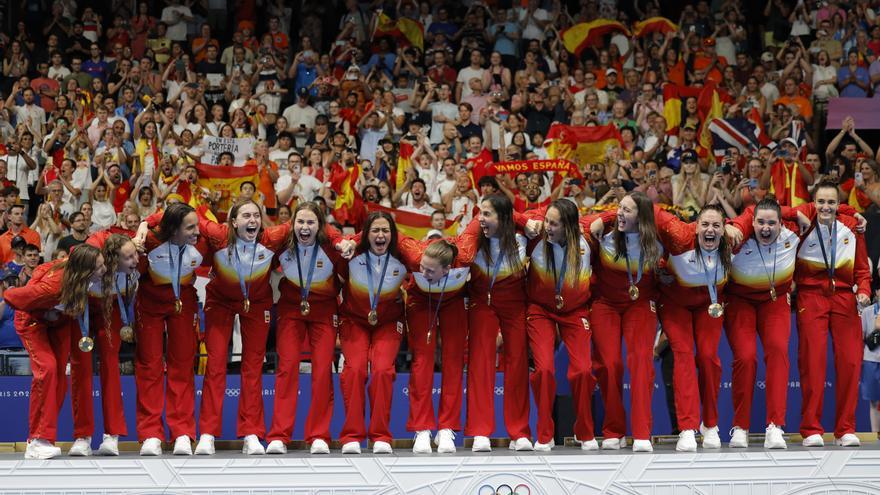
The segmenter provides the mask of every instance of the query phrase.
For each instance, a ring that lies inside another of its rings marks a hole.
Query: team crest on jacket
[[[269,323],[270,323],[271,318],[271,314],[270,310],[264,310],[264,322],[268,324]]]
[[[316,261],[316,267],[319,268],[323,268],[323,261],[319,259],[319,260]]]
[[[400,271],[398,269],[394,269],[392,273],[392,276],[396,277],[399,276]]]
[[[849,237],[845,237],[843,241],[845,245],[846,244],[849,244]]]
[[[589,322],[587,318],[581,318],[584,330],[588,331],[590,330],[590,326]]]

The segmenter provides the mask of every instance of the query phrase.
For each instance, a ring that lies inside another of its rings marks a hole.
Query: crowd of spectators
[[[25,1],[10,11],[10,30],[0,34],[2,69],[0,109],[0,255],[6,266],[0,275],[0,288],[23,283],[37,262],[62,257],[92,232],[110,227],[130,230],[156,209],[194,195],[216,210],[212,196],[196,187],[205,136],[256,139],[247,163],[257,167],[260,180],[242,185],[239,196],[256,198],[265,208],[266,222],[285,222],[297,201],[319,201],[330,221],[357,229],[356,217],[334,218],[339,185],[330,178],[360,165],[355,188],[366,203],[429,215],[438,229],[448,220],[472,221],[480,197],[496,191],[508,195],[522,211],[562,196],[585,210],[615,203],[626,191],[639,190],[687,217],[709,203],[720,203],[730,217],[769,194],[789,205],[809,197],[810,187],[826,176],[839,180],[841,197],[869,217],[869,239],[876,236],[880,183],[879,151],[864,141],[853,118],[840,122],[840,133],[825,134],[829,99],[880,96],[880,2],[873,0],[744,2],[739,0],[664,2],[638,0],[622,4],[608,0],[383,1],[181,0],[81,3],[71,0]],[[548,158],[543,141],[552,123],[586,126],[613,124],[620,132],[623,144],[606,148],[603,161],[579,164],[584,180],[561,179],[551,173],[485,176],[474,182],[471,169],[489,154],[494,161]],[[742,118],[756,109],[773,143],[754,150],[729,149],[721,161],[699,143],[702,124],[695,97],[683,101],[681,125],[671,130],[664,116],[664,86],[701,86],[710,82],[729,96],[723,115]],[[559,34],[573,25],[606,18],[628,25],[660,15],[677,24],[677,30],[636,37],[620,32],[609,34],[576,55],[567,50]],[[383,17],[415,20],[424,28],[422,48],[404,34],[375,35]],[[0,348],[17,349],[9,309],[3,308]],[[413,145],[412,166],[401,179],[396,177],[401,142]],[[242,166],[227,154],[221,166]],[[877,241],[869,241],[872,259],[877,262]]]

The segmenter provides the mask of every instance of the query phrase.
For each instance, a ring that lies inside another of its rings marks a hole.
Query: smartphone
[[[863,181],[863,174],[860,172],[855,172],[854,176],[855,180],[860,182]]]
[[[294,168],[294,173],[298,173],[297,174],[301,173],[301,165],[295,165]]]
[[[749,180],[749,188],[752,189],[756,189],[758,186],[758,179],[753,178]]]
[[[582,180],[580,179],[571,179],[568,185],[579,186],[582,184]]]

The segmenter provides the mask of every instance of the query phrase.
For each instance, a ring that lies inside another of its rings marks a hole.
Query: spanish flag
[[[343,167],[339,163],[335,163],[332,168],[330,180],[332,189],[337,192],[333,214],[334,218],[342,225],[350,225],[359,227],[363,220],[363,202],[360,195],[355,186],[357,180],[361,173],[361,169],[360,165],[356,163],[351,167]]]
[[[629,31],[622,23],[608,19],[598,19],[590,22],[577,24],[565,30],[561,34],[562,39],[565,47],[569,52],[579,56],[583,50],[598,43],[607,34],[614,32],[622,32],[629,36]]]
[[[241,184],[248,181],[252,182],[256,187],[259,183],[259,174],[256,166],[229,167],[197,163],[195,166],[199,174],[199,178],[188,196],[184,194],[184,201],[197,209],[203,204],[206,196],[219,193],[217,204],[218,211],[228,211],[239,194]]]
[[[431,225],[431,216],[397,209],[387,208],[374,203],[367,203],[367,209],[370,211],[383,211],[388,213],[394,217],[395,223],[399,232],[417,240],[424,240],[429,231],[433,229]],[[446,220],[442,232],[445,237],[450,237],[458,234],[460,220],[460,216],[454,220]]]
[[[692,86],[680,86],[673,84],[666,84],[663,89],[664,105],[664,116],[667,122],[667,134],[678,135],[678,129],[684,119],[683,110],[687,99],[693,97],[697,99],[697,115],[702,123],[699,136],[700,144],[707,149],[712,149],[711,133],[708,129],[708,123],[715,118],[723,118],[723,102],[734,102],[728,93],[719,90],[712,82],[702,87]]]
[[[392,37],[406,45],[412,46],[422,50],[424,45],[424,29],[422,24],[418,22],[404,17],[394,20],[382,12],[378,17],[378,21],[373,35],[374,39],[379,37],[388,36]]]
[[[561,124],[553,124],[548,131],[545,142],[545,147],[550,158],[555,159],[564,159],[572,161],[582,167],[591,164],[604,162],[608,147],[622,146],[622,139],[618,130],[613,124],[601,126],[572,126]]]
[[[409,143],[401,140],[399,147],[399,153],[396,174],[395,189],[403,188],[406,181],[406,171],[413,166],[412,161],[412,155],[414,151],[414,147]]]
[[[633,27],[633,34],[637,37],[643,37],[653,33],[661,33],[665,34],[670,32],[674,32],[678,31],[678,26],[667,18],[658,16],[637,22]]]

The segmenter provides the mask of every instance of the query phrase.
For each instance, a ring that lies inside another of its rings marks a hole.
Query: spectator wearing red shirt
[[[704,79],[705,82],[713,82],[719,85],[723,79],[723,70],[728,64],[726,57],[717,55],[715,47],[715,39],[711,37],[706,37],[703,42],[703,52],[695,57],[693,68],[695,72],[701,72],[705,74]]]
[[[795,140],[789,137],[782,140],[778,154],[779,158],[769,167],[765,171],[761,181],[761,188],[774,195],[780,205],[793,207],[810,201],[810,195],[808,187],[812,184],[815,172],[808,164],[798,161],[798,146]]]
[[[447,84],[451,87],[455,87],[457,76],[457,71],[447,65],[446,56],[446,52],[438,51],[433,53],[434,64],[428,71],[427,76],[438,85]]]
[[[41,237],[37,232],[29,228],[25,223],[25,210],[24,206],[20,204],[10,206],[8,213],[8,230],[0,236],[0,262],[7,263],[14,259],[14,253],[11,246],[13,239],[18,236],[22,237],[28,244],[32,244],[40,248],[41,246]]]

